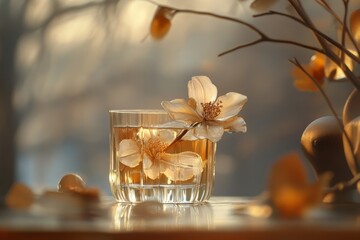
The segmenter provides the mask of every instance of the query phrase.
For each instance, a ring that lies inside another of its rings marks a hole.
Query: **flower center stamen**
[[[214,103],[210,102],[206,103],[201,103],[201,105],[203,108],[203,116],[205,119],[206,120],[214,120],[221,112],[221,108],[223,107],[222,102],[223,101],[218,101]]]
[[[161,141],[159,137],[153,137],[149,139],[147,144],[148,144],[146,151],[151,157],[156,158],[158,154],[163,153],[167,147],[167,146],[168,145]]]

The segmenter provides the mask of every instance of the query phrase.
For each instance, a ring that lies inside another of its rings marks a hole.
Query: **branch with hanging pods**
[[[169,21],[177,14],[191,14],[211,17],[236,23],[244,26],[259,35],[259,38],[247,43],[242,44],[220,53],[217,55],[220,57],[244,48],[266,42],[285,44],[297,46],[304,49],[311,50],[324,55],[328,60],[333,62],[344,74],[359,91],[360,89],[360,80],[354,73],[350,67],[345,64],[345,59],[348,58],[358,64],[360,63],[359,50],[355,40],[347,26],[346,22],[349,0],[343,0],[345,12],[344,17],[345,20],[341,20],[340,18],[328,4],[325,0],[316,0],[324,9],[337,19],[337,20],[342,26],[342,37],[340,42],[336,41],[328,35],[317,28],[304,9],[300,0],[288,0],[288,2],[295,11],[298,17],[288,14],[275,11],[271,11],[255,15],[252,17],[260,17],[272,15],[277,15],[285,17],[295,21],[313,32],[314,36],[318,40],[320,47],[313,46],[290,40],[284,39],[279,39],[271,37],[266,34],[256,26],[248,22],[235,18],[210,12],[178,8],[160,4],[151,0],[138,0],[147,2],[157,6],[160,9],[165,9],[163,18]],[[356,54],[346,48],[345,41],[347,35],[356,49]],[[160,36],[163,37],[166,32]],[[167,28],[171,27],[167,24]],[[339,55],[336,51],[340,51]],[[170,29],[166,29],[167,32]]]
[[[339,41],[333,38],[315,24],[304,8],[301,0],[288,0],[288,2],[296,14],[294,15],[272,10],[267,12],[253,15],[254,18],[270,16],[275,16],[284,17],[298,23],[302,26],[311,31],[318,43],[317,45],[309,45],[296,41],[284,39],[278,39],[270,36],[253,24],[239,19],[209,12],[205,12],[196,10],[182,9],[159,4],[151,0],[139,0],[152,3],[159,8],[168,9],[169,13],[171,10],[171,17],[166,20],[170,21],[176,14],[191,14],[216,18],[222,20],[228,21],[242,25],[249,29],[258,35],[258,38],[247,43],[241,44],[218,54],[218,56],[223,56],[241,49],[265,42],[277,43],[293,45],[305,49],[314,51],[318,54],[322,54],[326,62],[335,65],[329,71],[329,73],[325,74],[325,63],[323,63],[323,73],[315,76],[305,66],[300,64],[296,59],[291,61],[296,67],[301,72],[307,77],[313,86],[312,91],[315,87],[322,94],[332,113],[336,117],[338,124],[342,131],[345,137],[345,141],[349,144],[356,163],[354,164],[359,165],[354,152],[354,147],[347,133],[346,133],[342,122],[337,115],[327,95],[323,89],[320,83],[325,78],[332,81],[340,81],[347,78],[357,90],[360,91],[360,78],[355,74],[352,64],[348,64],[348,60],[356,64],[360,64],[360,53],[357,41],[356,34],[360,35],[360,9],[353,12],[350,18],[352,20],[353,14],[358,14],[359,23],[355,22],[356,30],[355,34],[350,20],[350,29],[347,24],[349,9],[349,0],[342,0],[342,4],[345,12],[341,18],[325,0],[313,0],[318,4],[331,16],[335,18],[337,22],[341,27],[341,35]],[[350,38],[350,44],[345,40]],[[342,77],[336,77],[339,72]],[[350,45],[355,49],[351,51]],[[356,167],[360,170],[360,165]]]

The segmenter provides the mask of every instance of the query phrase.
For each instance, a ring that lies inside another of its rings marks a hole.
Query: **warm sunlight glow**
[[[34,1],[29,1],[29,3],[28,8],[26,12],[25,19],[26,23],[31,26],[37,26],[44,22],[44,21],[51,13],[53,11],[51,1],[47,0],[36,0]]]
[[[94,17],[94,11],[88,11],[81,14],[71,15],[57,19],[54,23],[50,25],[47,34],[47,42],[51,43],[55,45],[54,47],[60,47],[64,45],[75,44],[79,44],[91,39],[98,34],[101,29],[97,23],[96,14]]]
[[[142,39],[146,37],[149,31],[148,29],[153,12],[155,8],[150,5],[146,4],[142,2],[138,2],[132,1],[134,2],[129,2],[125,5],[123,7],[120,13],[118,14],[119,16],[117,27],[114,32],[115,37],[117,38],[123,39],[129,42],[140,43]]]

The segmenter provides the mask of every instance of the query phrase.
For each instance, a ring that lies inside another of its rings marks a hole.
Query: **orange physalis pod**
[[[305,65],[303,65],[303,67],[319,84],[321,87],[324,83],[325,71],[325,56],[319,53],[317,53],[311,57],[309,64]],[[297,67],[295,67],[292,72],[292,75],[295,79],[294,84],[297,89],[303,91],[316,91],[319,89],[318,88],[311,78],[300,69]]]
[[[157,11],[156,11],[151,23],[150,32],[151,37],[158,40],[162,39],[167,34],[170,29],[171,25],[171,20],[175,13],[175,10],[165,7],[158,7]]]

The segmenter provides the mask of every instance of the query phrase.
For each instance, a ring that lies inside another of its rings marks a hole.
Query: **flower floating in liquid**
[[[199,139],[208,139],[214,142],[220,141],[224,131],[231,132],[246,132],[247,129],[245,121],[241,117],[237,116],[240,111],[247,100],[247,97],[239,93],[231,92],[217,98],[217,88],[207,76],[195,76],[188,83],[188,90],[189,100],[181,99],[177,99],[170,101],[163,101],[162,106],[174,120],[187,123],[194,127],[185,137],[190,137],[192,136]]]
[[[177,135],[175,131],[169,130],[147,129],[140,129],[137,135],[137,141],[133,139],[123,139],[119,144],[117,155],[119,162],[131,168],[137,167],[141,162],[142,164],[144,172],[147,177],[154,180],[160,177],[160,174],[164,174],[170,181],[185,181],[195,176],[199,175],[202,171],[202,158],[197,153],[188,151],[177,153],[178,154],[167,153],[166,150],[175,139]]]

